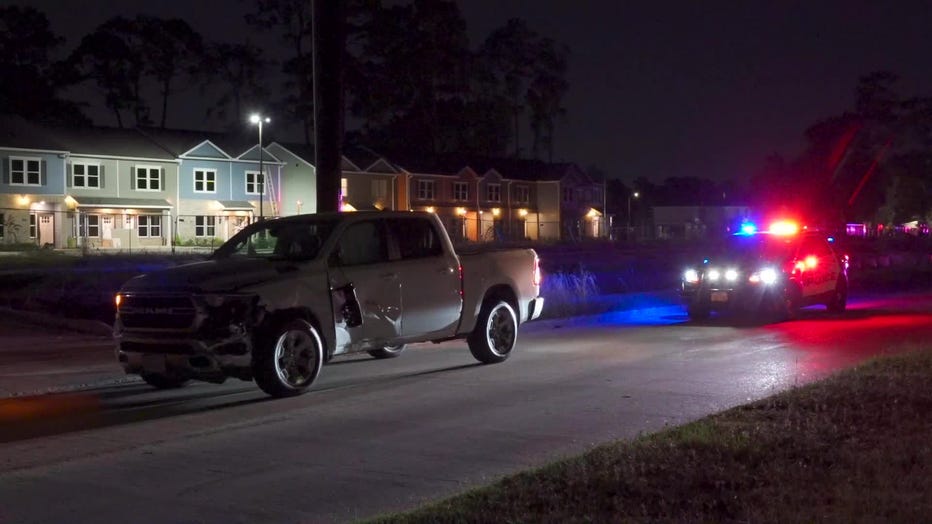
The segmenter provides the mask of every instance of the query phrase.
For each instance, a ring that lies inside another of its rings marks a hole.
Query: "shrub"
[[[570,316],[592,310],[593,303],[599,294],[598,286],[594,275],[580,266],[572,272],[558,272],[546,275],[543,279],[541,294],[545,299],[545,306],[542,315],[546,318],[552,318]]]

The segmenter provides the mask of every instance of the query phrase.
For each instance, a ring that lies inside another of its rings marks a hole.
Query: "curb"
[[[67,318],[38,312],[17,310],[5,307],[0,307],[0,312],[7,317],[32,324],[43,326],[51,326],[88,334],[110,337],[113,335],[113,327],[101,321]]]

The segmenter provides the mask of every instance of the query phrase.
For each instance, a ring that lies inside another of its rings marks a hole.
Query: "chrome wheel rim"
[[[303,387],[312,381],[315,377],[319,368],[318,364],[319,356],[319,338],[313,332],[301,330],[290,330],[281,334],[276,342],[274,355],[275,369],[277,375],[282,384],[294,389]]]
[[[487,342],[489,347],[493,353],[499,356],[503,356],[509,353],[513,348],[516,338],[516,328],[513,315],[508,308],[503,304],[495,308],[489,316],[487,327]]]

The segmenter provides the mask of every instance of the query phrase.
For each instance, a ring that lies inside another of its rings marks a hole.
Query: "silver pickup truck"
[[[255,381],[262,390],[276,398],[301,394],[314,382],[324,363],[337,355],[364,351],[376,358],[398,357],[408,343],[466,338],[471,354],[483,364],[504,362],[516,345],[518,325],[541,315],[539,259],[533,249],[510,249],[457,255],[439,218],[428,212],[358,212],[303,215],[253,223],[218,248],[208,260],[141,275],[126,282],[116,296],[117,312],[114,330],[117,358],[127,374],[137,374],[156,388],[176,388],[193,379],[219,383],[230,377]]]

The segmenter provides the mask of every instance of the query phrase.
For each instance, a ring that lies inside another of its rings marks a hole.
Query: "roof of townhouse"
[[[234,159],[258,144],[256,133],[223,133],[193,130],[174,129],[151,127],[139,127],[139,132],[148,137],[174,155],[180,156],[190,151],[207,140]]]
[[[419,154],[392,153],[391,158],[404,169],[412,173],[429,174],[455,175],[468,167],[482,177],[493,169],[506,179],[533,181],[553,181],[560,180],[573,171],[585,174],[576,164],[564,162],[558,163],[551,163],[533,159],[496,158],[473,155],[457,154],[426,155]]]
[[[0,147],[51,151],[62,152],[67,151],[66,146],[49,136],[44,127],[19,116],[4,114],[0,114]]]
[[[45,128],[47,134],[65,147],[72,155],[109,156],[166,160],[171,160],[175,157],[167,150],[140,133],[135,129],[92,126],[52,126]]]

